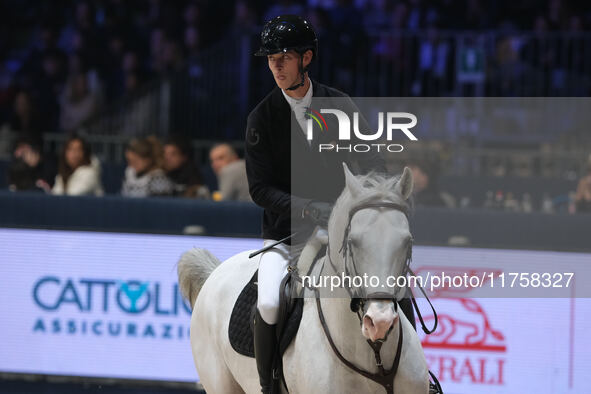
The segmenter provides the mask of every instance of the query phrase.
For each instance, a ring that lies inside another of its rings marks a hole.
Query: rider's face
[[[300,82],[301,77],[299,68],[300,56],[297,52],[291,50],[284,53],[282,52],[270,55],[267,56],[269,69],[271,70],[277,86],[284,90]],[[307,51],[302,59],[304,67],[308,65],[311,60],[311,51]]]

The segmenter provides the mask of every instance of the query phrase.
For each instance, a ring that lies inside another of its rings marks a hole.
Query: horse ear
[[[410,197],[413,189],[413,180],[412,171],[407,167],[405,167],[401,176],[395,187],[395,191],[401,194],[405,201]]]
[[[361,193],[363,188],[361,184],[356,177],[352,174],[347,165],[345,162],[342,162],[345,175],[345,181],[347,190],[348,189],[352,196],[356,196],[360,194]]]

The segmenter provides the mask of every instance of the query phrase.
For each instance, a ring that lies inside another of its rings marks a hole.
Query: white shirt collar
[[[303,103],[308,103],[308,106],[313,94],[313,85],[310,79],[308,78],[309,84],[309,86],[308,90],[303,98],[295,98],[288,96],[284,90],[282,88],[281,90],[285,98],[292,108],[296,105],[299,105]]]

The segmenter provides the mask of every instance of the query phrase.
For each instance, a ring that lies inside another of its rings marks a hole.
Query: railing
[[[251,203],[240,202],[218,202],[173,198],[155,198],[133,199],[115,196],[89,197],[50,196],[38,193],[13,193],[0,191],[0,205],[4,210],[0,218],[0,227],[50,228],[55,229],[165,233],[180,234],[188,226],[200,225],[209,236],[260,236],[261,208]],[[458,239],[477,247],[489,247],[589,251],[591,246],[588,240],[591,229],[590,214],[569,215],[560,213],[552,215],[535,212],[527,214],[483,209],[448,209],[428,207],[417,207],[412,214],[413,235],[421,244],[442,245],[450,244]]]

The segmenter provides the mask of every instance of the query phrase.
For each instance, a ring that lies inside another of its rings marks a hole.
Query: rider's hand
[[[327,227],[328,222],[333,206],[332,204],[325,202],[312,200],[304,207],[302,213],[302,217],[322,227]]]

